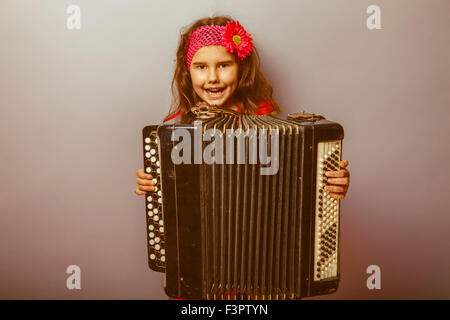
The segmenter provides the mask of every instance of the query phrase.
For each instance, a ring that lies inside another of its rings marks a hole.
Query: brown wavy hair
[[[185,46],[188,39],[192,32],[203,26],[210,25],[217,25],[224,26],[230,21],[236,22],[232,18],[225,16],[216,16],[201,19],[182,29],[176,57],[176,65],[171,87],[173,98],[169,113],[164,120],[165,121],[179,113],[186,114],[200,99],[194,91],[189,71],[187,67],[187,58]],[[257,105],[263,101],[268,101],[274,106],[273,113],[279,113],[280,109],[277,103],[273,97],[273,90],[272,86],[262,73],[260,69],[260,58],[254,45],[252,53],[243,60],[243,63],[239,65],[238,82],[236,89],[232,96],[243,103],[242,112],[246,114],[254,114],[258,108]]]

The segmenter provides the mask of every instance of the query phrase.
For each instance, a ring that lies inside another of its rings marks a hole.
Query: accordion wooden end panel
[[[210,119],[203,119],[201,123],[169,124],[144,127],[143,132],[144,160],[145,170],[154,177],[157,190],[146,195],[146,215],[148,262],[151,269],[165,273],[165,291],[170,297],[192,299],[297,299],[336,292],[340,279],[339,225],[340,202],[330,197],[324,189],[326,182],[325,171],[338,169],[342,153],[343,128],[338,124],[319,117],[305,119],[277,116],[239,116],[222,114]],[[174,154],[182,158],[184,162],[174,161]]]

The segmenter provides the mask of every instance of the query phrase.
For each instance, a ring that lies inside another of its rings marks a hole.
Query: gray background
[[[342,204],[342,281],[338,292],[323,299],[450,299],[449,173],[450,67],[450,0],[384,0],[232,1],[52,0],[1,0],[0,8],[0,299],[166,299],[163,289],[163,275],[152,272],[147,267],[144,198],[134,195],[136,169],[142,167],[141,130],[145,125],[159,123],[167,111],[171,99],[170,86],[180,28],[199,18],[214,14],[227,14],[237,18],[254,37],[254,42],[261,55],[263,71],[274,87],[276,98],[285,113],[302,109],[323,114],[345,127],[344,157],[350,161],[351,189]],[[367,30],[366,9],[371,3],[381,6],[382,30]],[[66,28],[67,8],[72,3],[81,7],[82,29],[73,32]],[[66,289],[66,267],[72,264],[81,266],[82,290]],[[381,267],[381,290],[368,290],[366,268],[373,264]]]

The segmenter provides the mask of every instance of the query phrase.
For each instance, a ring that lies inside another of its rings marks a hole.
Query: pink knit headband
[[[209,25],[198,28],[192,33],[186,43],[187,55],[187,66],[189,70],[192,59],[196,52],[203,47],[213,45],[219,45],[224,47],[231,53],[236,52],[238,58],[243,59],[249,55],[253,50],[251,34],[248,34],[242,26],[237,22],[230,21],[225,26],[213,25]]]

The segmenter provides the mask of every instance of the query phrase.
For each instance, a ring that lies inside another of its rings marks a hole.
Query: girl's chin
[[[217,105],[215,106],[221,107],[225,104],[226,100],[227,99],[221,98],[223,99],[205,99],[204,101],[210,105],[212,106],[213,105]]]

